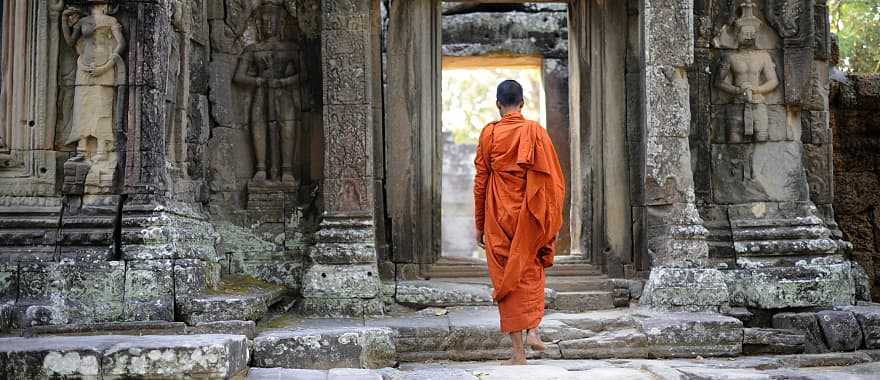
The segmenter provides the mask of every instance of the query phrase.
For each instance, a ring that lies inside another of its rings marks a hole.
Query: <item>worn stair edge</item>
[[[180,312],[183,320],[189,325],[196,325],[201,323],[227,321],[255,321],[263,318],[271,306],[283,299],[287,292],[285,287],[269,284],[249,285],[245,289],[223,294],[207,294],[195,297],[181,305]]]
[[[608,291],[579,291],[577,292],[557,292],[554,304],[554,309],[562,311],[575,312],[580,312],[611,309],[615,308],[613,293]]]

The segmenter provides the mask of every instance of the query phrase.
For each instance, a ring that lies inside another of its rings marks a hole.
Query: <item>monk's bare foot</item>
[[[541,352],[545,351],[545,345],[540,338],[536,330],[531,330],[527,335],[526,342],[529,347],[533,350]]]
[[[527,361],[525,357],[525,356],[520,357],[517,355],[512,358],[505,361],[500,364],[506,366],[517,365],[527,365]]]

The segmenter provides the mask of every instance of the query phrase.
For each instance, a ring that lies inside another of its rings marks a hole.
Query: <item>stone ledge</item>
[[[0,338],[0,374],[2,378],[106,377],[119,378],[131,377],[152,378],[169,378],[191,376],[202,376],[208,378],[230,378],[246,371],[249,355],[247,337],[232,335],[191,335],[187,336],[97,336],[73,337],[18,338]]]

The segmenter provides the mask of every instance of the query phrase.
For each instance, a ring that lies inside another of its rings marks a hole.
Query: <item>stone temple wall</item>
[[[225,273],[249,275],[296,290],[300,284],[303,258],[308,245],[314,244],[314,233],[317,227],[319,183],[322,167],[320,1],[282,1],[276,6],[254,7],[258,2],[239,0],[214,0],[207,20],[211,40],[210,63],[206,63],[210,109],[210,135],[206,157],[211,220],[220,234],[224,253],[223,268]],[[275,90],[256,85],[253,78],[289,77],[296,74],[296,79]],[[286,163],[281,152],[292,154],[291,180],[282,179]],[[266,180],[258,179],[258,150],[263,150]],[[269,39],[277,34],[279,41],[292,42],[288,47]],[[291,128],[292,138],[286,142],[283,133]],[[264,134],[263,141],[258,143],[256,134]],[[279,25],[264,25],[273,21]],[[260,60],[279,60],[273,63]]]
[[[205,22],[209,1],[116,1],[111,4],[55,1],[4,1],[3,20],[4,51],[0,139],[0,299],[4,324],[20,327],[31,325],[153,320],[174,320],[182,302],[218,283],[220,266],[215,244],[217,235],[201,204],[207,200],[205,153],[210,136],[205,65],[210,43]],[[83,25],[90,16],[97,24],[101,33],[84,33]]]
[[[834,157],[834,206],[838,222],[845,238],[853,244],[853,259],[866,270],[874,301],[880,300],[880,119],[876,116],[880,108],[880,75],[843,75],[833,78],[830,97],[831,101],[830,123],[833,133]]]

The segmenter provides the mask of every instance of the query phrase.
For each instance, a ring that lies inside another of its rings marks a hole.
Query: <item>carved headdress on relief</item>
[[[755,47],[759,49],[771,49],[776,48],[779,44],[777,34],[771,28],[766,28],[767,24],[760,16],[761,12],[757,3],[752,0],[741,1],[737,6],[730,6],[727,17],[720,20],[721,27],[718,31],[713,41],[714,48],[731,49],[736,49],[740,48],[738,39],[738,35],[744,31],[749,31],[755,34]]]

